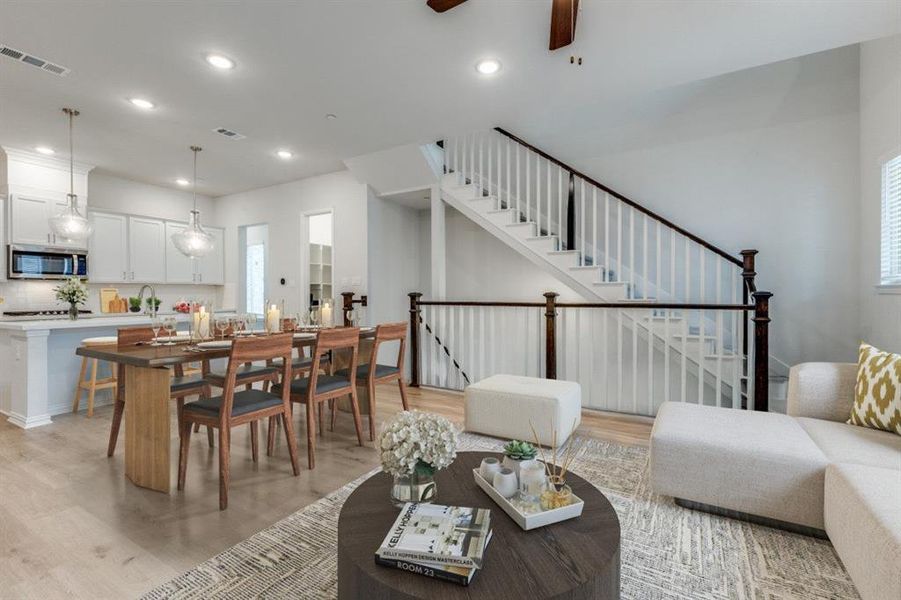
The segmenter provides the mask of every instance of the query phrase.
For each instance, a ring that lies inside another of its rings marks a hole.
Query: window
[[[265,244],[261,243],[246,246],[246,312],[260,315],[264,314],[265,292]]]
[[[901,285],[901,154],[883,165],[882,174],[881,244],[881,285]]]

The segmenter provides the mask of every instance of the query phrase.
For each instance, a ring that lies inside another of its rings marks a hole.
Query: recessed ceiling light
[[[148,100],[140,98],[129,98],[129,101],[135,106],[139,108],[147,110],[152,109],[156,106],[154,103]]]
[[[190,181],[184,178],[177,178],[174,182],[180,186],[188,186],[190,183]]]
[[[280,158],[286,160],[290,159],[294,156],[292,152],[288,150],[281,149],[276,152],[276,155]]]
[[[501,63],[497,59],[491,58],[487,58],[479,61],[476,65],[476,70],[483,75],[495,75],[501,68]]]
[[[41,154],[47,155],[51,155],[55,154],[55,150],[49,147],[43,146],[38,146],[34,148],[35,151]]]
[[[233,69],[235,66],[235,62],[229,58],[219,54],[208,54],[206,57],[206,61],[213,67],[224,70]]]
[[[329,113],[325,115],[327,119],[332,120],[333,120],[337,119],[337,115],[330,113]]]

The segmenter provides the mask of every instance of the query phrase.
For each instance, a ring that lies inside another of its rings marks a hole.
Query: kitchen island
[[[119,327],[150,325],[151,319],[146,315],[119,314],[110,315],[85,316],[73,321],[67,319],[5,320],[0,318],[0,411],[12,424],[27,429],[51,423],[52,416],[70,412],[81,365],[81,357],[75,355],[84,338],[115,335]],[[104,390],[97,393],[95,406],[112,403],[110,390]],[[176,315],[182,331],[188,328],[189,315]],[[107,364],[100,368],[105,371]]]

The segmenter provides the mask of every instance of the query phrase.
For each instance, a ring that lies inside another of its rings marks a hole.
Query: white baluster
[[[635,284],[635,262],[636,254],[635,231],[635,223],[636,213],[635,209],[630,207],[629,229],[630,227],[629,240],[630,268],[630,298],[639,298]]]
[[[623,335],[623,309],[616,309],[618,321],[617,324],[617,387],[616,410],[622,411],[621,402],[623,396]]]
[[[598,212],[597,187],[592,185],[592,199],[591,203],[592,209],[592,226],[593,230],[592,253],[592,265],[597,268],[599,261],[599,254],[600,254],[598,242]]]
[[[670,401],[670,391],[671,387],[670,372],[670,349],[672,342],[670,335],[670,322],[671,310],[664,310],[664,383],[665,387],[664,392],[664,401],[666,402]]]
[[[546,227],[547,235],[549,236],[553,235],[553,230],[552,210],[553,205],[552,196],[552,163],[548,159],[547,164],[546,176],[547,188],[546,192],[547,194],[547,220]]]
[[[585,225],[586,227],[585,198],[585,180],[580,178],[580,223],[581,237],[580,244],[581,248],[579,261],[580,267],[585,265],[586,246]]]
[[[660,221],[655,221],[655,230],[656,253],[655,264],[656,286],[656,291],[655,295],[658,301],[663,301],[663,296],[661,291],[662,287],[662,268],[661,270],[662,256],[661,225]]]
[[[511,141],[505,138],[506,154],[506,175],[507,197],[507,208],[513,208],[512,195],[511,168],[511,162],[510,153]]]
[[[603,281],[609,281],[609,272],[611,263],[610,256],[610,237],[611,233],[610,220],[610,200],[609,193],[604,192],[604,197],[604,274]]]
[[[638,412],[638,339],[637,335],[638,325],[638,318],[633,310],[628,316],[632,324],[632,410],[633,414]]]
[[[531,206],[532,202],[531,190],[530,159],[531,150],[526,149],[525,154],[525,159],[526,191],[525,195],[526,209],[526,221],[528,222],[532,221],[531,213],[532,214]]]
[[[541,223],[542,219],[541,200],[541,160],[540,156],[536,154],[535,169],[536,182],[535,186],[536,194],[536,236],[541,237]]]
[[[741,376],[741,369],[743,358],[742,346],[739,341],[740,333],[738,324],[742,321],[740,312],[732,312],[730,322],[730,333],[732,341],[733,351],[737,358],[733,361],[732,386],[732,408],[740,408]],[[730,304],[738,304],[737,294],[738,271],[732,266],[732,282],[730,296]]]
[[[651,415],[654,414],[654,343],[655,337],[653,315],[655,309],[647,309],[644,314],[649,314],[647,330],[648,377],[647,391],[648,403],[647,414]]]
[[[699,346],[698,398],[698,404],[704,404],[705,355],[706,351],[705,344],[706,323],[704,318],[705,310],[699,310],[699,338],[701,342]],[[705,249],[699,245],[699,303],[706,303],[705,268]]]
[[[717,395],[716,400],[717,406],[722,406],[722,371],[723,367],[722,358],[725,348],[723,333],[723,311],[719,309],[716,313],[715,330],[717,362],[716,383],[716,391]],[[721,304],[721,271],[722,261],[714,256],[715,272],[715,282],[716,290],[715,292],[716,304]]]
[[[514,145],[516,157],[516,190],[517,194],[516,201],[516,207],[517,211],[516,216],[516,223],[520,222],[521,218],[520,214],[522,209],[521,207],[522,203],[521,174],[520,148],[518,144]]]
[[[649,265],[648,218],[647,214],[643,214],[642,225],[643,230],[642,235],[642,242],[643,254],[642,258],[643,264],[642,269],[643,271],[642,276],[644,281],[643,297],[646,301],[649,297],[650,279]]]

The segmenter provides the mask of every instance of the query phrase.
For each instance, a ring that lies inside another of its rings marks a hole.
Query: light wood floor
[[[333,491],[378,465],[378,456],[371,442],[357,447],[351,417],[340,412],[336,432],[325,432],[318,445],[316,470],[307,470],[301,408],[297,413],[302,469],[300,477],[292,477],[283,436],[273,458],[261,453],[259,464],[252,463],[247,427],[234,430],[231,452],[231,476],[228,510],[219,512],[216,451],[208,448],[205,432],[193,436],[185,491],[163,494],[136,488],[124,479],[122,443],[113,459],[105,456],[111,409],[106,406],[89,419],[83,413],[56,417],[51,425],[26,431],[0,422],[0,598],[121,598],[139,595]],[[652,419],[584,410],[580,433],[626,444],[647,445]],[[427,389],[409,391],[413,408],[440,413],[462,424],[462,394]],[[396,386],[379,387],[378,423],[401,408]],[[176,427],[172,427],[173,457],[177,455]]]

